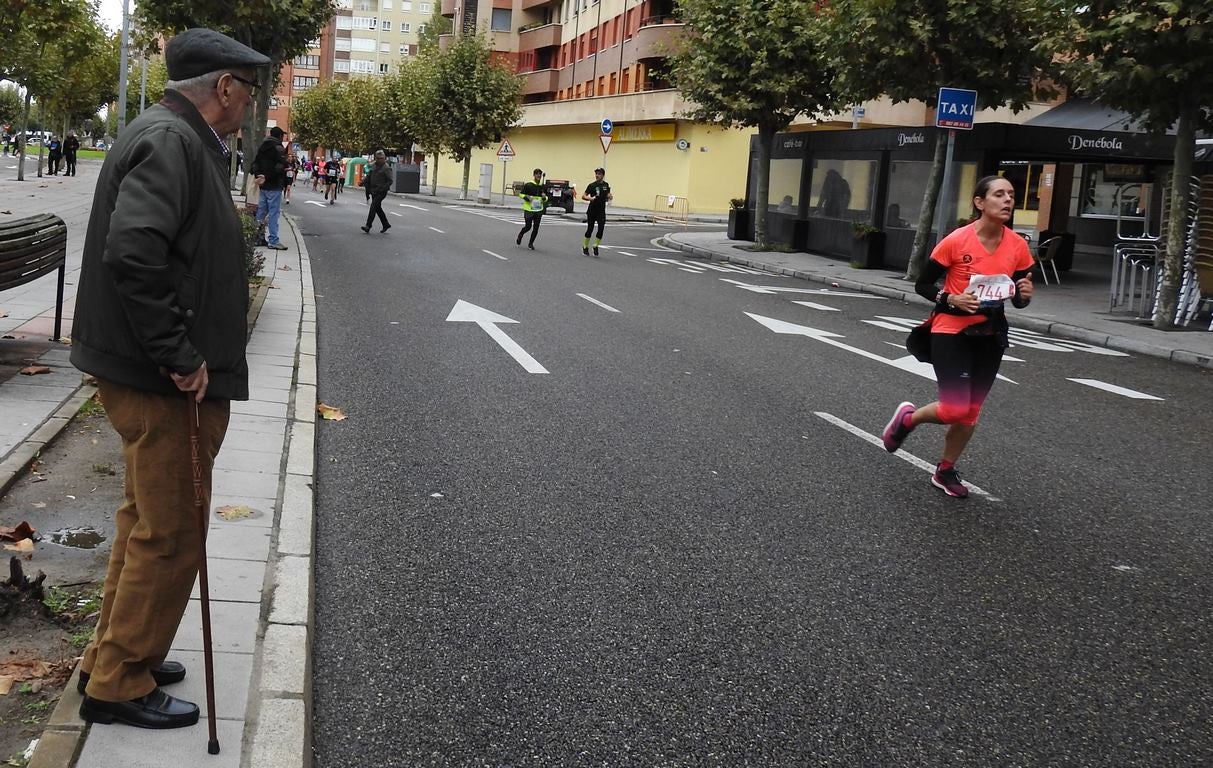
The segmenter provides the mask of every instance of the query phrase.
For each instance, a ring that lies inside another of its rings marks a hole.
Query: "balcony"
[[[664,58],[672,55],[678,42],[684,34],[685,24],[678,22],[671,16],[645,18],[642,26],[637,30],[632,40],[635,60],[641,60],[655,58]]]
[[[556,0],[522,0],[522,10],[529,10],[535,8],[540,8],[545,6],[554,4]]]
[[[523,74],[524,80],[522,86],[522,92],[524,96],[546,93],[555,93],[558,89],[559,70],[553,69],[543,69]]]
[[[440,10],[441,15],[448,18],[453,18],[456,10],[457,0],[441,0]]]
[[[556,46],[561,43],[561,24],[553,23],[529,29],[520,32],[518,38],[518,51],[524,51],[536,50],[547,47]]]

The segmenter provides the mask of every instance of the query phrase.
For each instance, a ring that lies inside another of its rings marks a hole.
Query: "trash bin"
[[[420,193],[421,170],[419,165],[409,164],[398,164],[395,170],[395,182],[393,191],[399,193]]]

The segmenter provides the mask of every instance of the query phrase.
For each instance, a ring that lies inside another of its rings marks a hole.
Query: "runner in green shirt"
[[[534,251],[534,244],[547,203],[547,195],[542,183],[543,171],[536,167],[533,172],[533,181],[525,183],[517,193],[522,200],[525,225],[517,235],[516,244],[521,245],[523,237],[527,232],[531,232],[527,246]]]

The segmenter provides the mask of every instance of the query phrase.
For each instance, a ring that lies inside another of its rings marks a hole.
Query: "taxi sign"
[[[937,102],[936,127],[954,129],[969,130],[973,129],[977,98],[977,92],[973,90],[960,89],[943,87],[939,89]]]

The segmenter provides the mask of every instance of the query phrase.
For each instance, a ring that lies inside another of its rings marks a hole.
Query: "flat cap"
[[[213,30],[205,28],[191,28],[177,35],[166,44],[165,59],[169,79],[178,81],[193,78],[210,72],[231,68],[257,67],[269,64],[269,58],[232,38]]]

